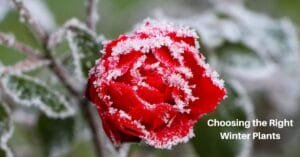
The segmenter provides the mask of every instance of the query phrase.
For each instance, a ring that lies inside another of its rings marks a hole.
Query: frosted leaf
[[[218,61],[217,65],[228,74],[235,77],[241,77],[249,80],[253,79],[254,80],[265,78],[272,74],[275,70],[275,67],[273,63],[269,61],[264,60],[256,53],[252,50],[240,44],[232,44],[226,43],[221,47],[215,50],[218,52],[216,53],[218,60]]]
[[[3,72],[7,74],[19,74],[35,70],[46,65],[50,64],[51,63],[47,60],[42,60],[34,58],[29,58],[24,60],[23,60],[19,62],[12,66],[3,67]]]
[[[18,75],[13,74],[9,75],[3,75],[1,78],[1,83],[4,89],[5,93],[10,98],[16,103],[26,106],[31,107],[29,106],[34,106],[38,108],[46,114],[47,116],[57,118],[62,118],[74,115],[75,111],[65,99],[58,93],[52,90],[46,85],[40,81],[24,75]]]
[[[7,157],[13,157],[13,155],[12,150],[8,147],[7,143],[10,138],[11,138],[13,131],[13,126],[11,117],[10,112],[10,111],[7,105],[1,102],[0,103],[0,155],[3,155]]]
[[[241,3],[224,2],[224,3],[219,2],[215,4],[215,8],[193,17],[182,19],[177,19],[166,16],[162,13],[158,14],[158,18],[173,20],[176,23],[192,26],[194,28],[199,32],[201,40],[205,47],[213,50],[217,48],[222,47],[224,43],[242,44],[259,54],[257,55],[265,60],[281,63],[289,63],[287,62],[298,60],[299,56],[299,50],[297,32],[295,27],[288,19],[273,19],[265,15],[253,12],[244,7]]]
[[[45,29],[50,32],[51,31],[55,29],[56,25],[54,18],[51,12],[47,6],[48,5],[45,5],[44,1],[38,0],[22,0],[24,4],[25,7],[29,9],[28,10],[33,17],[32,21],[33,20],[36,21]]]
[[[68,33],[68,39],[70,47],[72,51],[73,59],[74,57],[74,62],[78,62],[78,64],[75,64],[76,68],[80,70],[84,78],[87,77],[89,71],[95,63],[96,59],[100,57],[100,51],[99,53],[100,48],[100,44],[97,43],[97,39],[91,34],[83,29],[77,28],[73,28],[71,29],[73,30]]]
[[[56,46],[64,41],[64,39],[67,39],[70,48],[72,53],[73,63],[73,64],[75,68],[75,73],[79,78],[83,80],[87,77],[88,73],[88,72],[95,63],[96,59],[98,59],[101,55],[99,51],[101,49],[101,45],[99,41],[103,39],[103,37],[101,37],[97,38],[95,34],[84,25],[86,24],[81,23],[79,20],[75,19],[71,19],[65,23],[63,27],[58,30],[51,35],[48,42],[48,47],[52,49],[56,47]]]

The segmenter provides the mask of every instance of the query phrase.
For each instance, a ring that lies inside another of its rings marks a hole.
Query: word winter
[[[280,138],[281,138],[279,133],[268,133],[254,132],[250,134],[251,133],[239,133],[225,132],[221,132],[220,135],[221,139],[224,140],[247,140],[251,139],[256,140],[280,140]]]

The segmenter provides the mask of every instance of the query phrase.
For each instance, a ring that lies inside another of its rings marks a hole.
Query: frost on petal
[[[186,117],[180,117],[180,116],[174,118],[169,125],[170,126],[163,129],[164,130],[160,130],[153,132],[152,132],[145,138],[145,142],[150,145],[154,146],[156,148],[165,149],[169,149],[173,148],[171,147],[180,143],[184,143],[194,136],[193,129],[193,122],[192,122],[188,120],[184,118]]]
[[[106,43],[103,50],[104,56],[96,62],[96,66],[89,72],[89,82],[87,88],[87,97],[97,106],[99,114],[102,119],[105,131],[114,144],[141,140],[154,147],[163,149],[170,148],[175,145],[182,142],[187,142],[193,135],[193,127],[202,115],[213,110],[222,99],[226,93],[222,82],[219,78],[218,74],[212,70],[204,60],[204,57],[199,54],[197,42],[197,35],[194,30],[182,26],[178,26],[165,22],[160,22],[152,20],[147,20],[137,28],[131,34],[123,35],[116,39]]]

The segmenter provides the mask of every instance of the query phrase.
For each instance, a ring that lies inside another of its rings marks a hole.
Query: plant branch
[[[99,132],[97,122],[94,118],[91,107],[88,101],[83,96],[83,91],[82,91],[74,86],[77,83],[72,82],[70,79],[70,75],[66,75],[68,74],[58,61],[51,55],[52,53],[49,49],[45,48],[47,51],[48,57],[52,62],[51,66],[50,64],[50,69],[54,72],[63,83],[70,93],[78,99],[80,103],[80,107],[89,126],[91,131],[94,145],[96,154],[97,154],[97,157],[102,157],[102,154],[101,141],[99,138]]]
[[[97,128],[97,122],[94,118],[88,102],[83,96],[83,87],[79,87],[77,83],[73,81],[72,76],[68,72],[62,65],[61,63],[57,61],[53,55],[54,53],[49,47],[49,34],[42,29],[42,27],[34,20],[29,11],[24,5],[21,0],[12,0],[20,14],[21,18],[23,18],[28,25],[29,28],[38,40],[42,43],[45,53],[44,57],[50,61],[49,68],[53,71],[63,84],[68,91],[80,102],[80,106],[85,115],[85,117],[89,125],[92,134],[97,157],[102,157],[101,142],[98,136],[99,135]],[[88,0],[88,18],[87,23],[88,27],[95,29],[97,20],[97,7],[96,7],[98,0]]]
[[[47,38],[47,34],[44,29],[40,26],[38,22],[34,20],[33,16],[31,15],[29,10],[24,5],[23,1],[21,0],[11,0],[14,4],[18,11],[22,20],[28,24],[28,27],[32,32],[38,40],[42,40],[43,41]]]
[[[16,41],[14,36],[9,34],[1,33],[0,31],[0,44],[4,45],[4,46],[18,50],[18,51],[27,55],[32,58],[43,58],[42,54],[37,50],[23,43]]]
[[[62,64],[55,59],[51,51],[47,50],[46,51],[46,58],[49,59],[51,63],[49,64],[50,70],[52,70],[56,75],[59,79],[60,80],[61,80],[63,84],[71,94],[77,97],[78,95],[82,96],[82,92],[83,90],[79,88],[83,88],[76,82],[75,82],[71,75],[72,74],[69,74],[67,70],[64,68]]]
[[[26,59],[21,61],[12,66],[4,67],[4,73],[12,73],[27,72],[36,69],[40,67],[49,65],[49,60],[43,59],[32,58],[28,58]]]
[[[82,111],[83,109],[84,116],[86,119],[91,130],[92,134],[93,143],[95,144],[95,149],[97,156],[98,157],[102,157],[103,155],[103,154],[102,150],[100,146],[101,146],[101,142],[99,134],[99,125],[98,127],[97,122],[93,115],[94,115],[93,112],[92,106],[90,104],[86,99],[82,99],[80,104],[81,106]]]
[[[87,27],[94,31],[96,30],[96,27],[99,16],[98,18],[98,11],[97,7],[98,3],[98,0],[87,0],[87,8],[86,6],[87,18],[86,23]]]

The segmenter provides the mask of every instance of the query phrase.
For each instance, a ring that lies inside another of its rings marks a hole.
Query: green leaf
[[[249,111],[249,108],[251,111],[251,104],[244,94],[234,88],[235,86],[227,85],[228,98],[222,102],[214,113],[204,116],[198,123],[194,130],[196,135],[192,140],[192,145],[193,143],[195,149],[200,156],[207,157],[224,157],[222,156],[231,157],[235,157],[239,155],[244,152],[243,149],[249,149],[247,146],[251,145],[251,140],[247,141],[248,140],[222,140],[219,134],[223,132],[242,133],[246,133],[251,131],[251,128],[247,129],[244,127],[209,127],[207,123],[210,119],[222,120],[223,121],[229,120],[230,121],[234,121],[237,119],[242,121],[252,119],[253,117]]]
[[[79,24],[74,24],[69,26],[69,30],[67,34],[67,38],[69,43],[69,45],[72,51],[72,54],[77,72],[81,77],[86,78],[88,75],[89,70],[94,66],[95,62],[100,56],[100,52],[101,46],[97,41],[95,35],[86,28],[78,23]]]
[[[75,111],[65,99],[62,95],[50,89],[42,82],[28,76],[22,75],[17,75],[11,74],[13,75],[3,75],[1,79],[4,90],[7,95],[15,102],[22,105],[27,106],[36,106],[48,116],[55,118],[62,118],[67,117],[73,115]]]
[[[242,70],[253,69],[257,69],[262,67],[265,66],[265,62],[261,59],[259,55],[249,48],[241,43],[236,44],[227,42],[222,46],[216,49],[216,53],[222,65],[227,67],[228,68],[238,68]]]
[[[44,153],[49,157],[54,156],[60,156],[64,154],[68,153],[74,138],[75,121],[74,117],[71,117],[63,119],[53,119],[49,118],[45,115],[41,115],[38,120],[37,127],[38,132],[44,149]]]
[[[220,71],[224,72],[225,74],[229,74],[230,76],[245,77],[249,79],[268,76],[274,69],[275,68],[273,64],[271,64],[269,60],[264,59],[261,55],[248,47],[242,43],[235,43],[225,42],[223,45],[215,50],[215,56],[217,60],[217,64]]]
[[[13,155],[11,150],[8,146],[7,143],[11,136],[13,131],[12,121],[10,117],[10,112],[6,104],[0,102],[0,157],[12,157]]]

